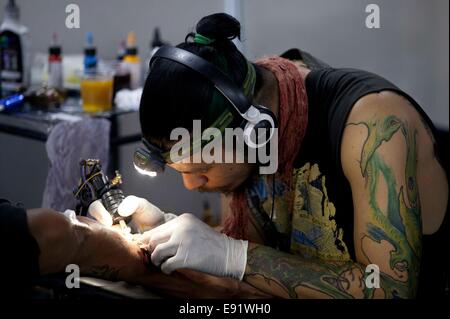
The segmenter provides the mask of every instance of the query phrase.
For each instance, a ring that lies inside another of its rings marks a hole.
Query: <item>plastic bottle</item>
[[[129,32],[127,37],[127,41],[126,54],[123,60],[123,68],[130,73],[130,89],[138,89],[141,85],[141,63],[140,59],[138,55],[138,50],[136,46],[136,38],[134,32]]]
[[[87,32],[86,35],[86,45],[84,49],[84,73],[90,75],[95,75],[97,72],[97,63],[96,48],[94,45],[93,40],[93,36],[92,32]]]
[[[48,72],[49,72],[48,86],[53,88],[62,89],[63,85],[63,81],[62,58],[62,51],[61,46],[58,45],[57,36],[56,32],[53,35],[52,44],[49,48],[48,66],[49,68]]]
[[[113,101],[117,92],[123,89],[130,89],[130,73],[127,69],[126,71],[123,61],[126,54],[126,41],[122,40],[120,43],[119,49],[116,57],[117,63],[114,67],[114,76]]]
[[[4,20],[0,26],[0,75],[2,91],[2,96],[6,96],[26,88],[29,82],[30,43],[28,33],[28,29],[20,23],[20,11],[14,0],[9,0],[5,7]]]

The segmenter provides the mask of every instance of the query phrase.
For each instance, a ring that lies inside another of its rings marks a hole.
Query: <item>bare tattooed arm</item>
[[[246,284],[230,278],[220,278],[188,270],[182,270],[169,275],[162,274],[157,268],[146,265],[146,256],[136,243],[126,238],[117,231],[103,226],[97,222],[87,218],[79,217],[77,221],[72,221],[61,213],[46,209],[27,210],[27,216],[30,232],[37,242],[40,249],[39,263],[41,275],[64,272],[67,264],[77,264],[80,268],[82,275],[100,278],[114,281],[121,280],[148,287],[163,294],[183,298],[266,298],[269,296]]]
[[[417,178],[418,166],[428,155],[418,154],[422,150],[418,144],[418,132],[426,134],[426,130],[414,110],[405,105],[406,101],[389,93],[380,95],[372,95],[351,114],[343,137],[341,155],[344,172],[351,185],[354,205],[354,232],[356,260],[347,262],[329,262],[317,259],[308,259],[280,252],[268,247],[256,245],[249,245],[248,260],[244,280],[259,289],[280,297],[295,298],[410,298],[416,295],[421,255],[421,238],[422,234],[420,188],[426,186],[419,183]],[[365,271],[368,264],[375,264],[380,270],[379,289],[366,284],[366,278],[373,273]],[[337,214],[348,213],[337,210]]]
[[[364,265],[355,262],[339,263],[326,262],[318,259],[307,259],[281,252],[269,247],[252,244],[249,248],[246,273],[244,279],[248,283],[266,292],[278,297],[286,298],[368,298],[381,297],[376,289],[365,289],[365,283],[366,275]],[[385,282],[380,285],[385,286]]]
[[[266,298],[269,296],[246,284],[230,278],[220,278],[190,270],[181,270],[169,275],[165,275],[153,266],[144,266],[145,258],[144,252],[139,248],[137,244],[128,240],[117,232],[103,226],[89,219],[82,220],[90,224],[91,233],[84,243],[84,252],[77,257],[78,261],[82,266],[81,271],[90,276],[103,278],[111,280],[121,280],[149,287],[163,294],[183,298]]]

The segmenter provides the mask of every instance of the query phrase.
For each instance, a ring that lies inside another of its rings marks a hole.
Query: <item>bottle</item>
[[[86,35],[86,45],[84,49],[84,73],[88,75],[95,75],[97,72],[97,64],[96,47],[94,46],[93,39],[93,33],[91,32],[87,32]]]
[[[160,36],[160,32],[159,27],[155,28],[153,38],[150,44],[150,50],[148,54],[147,58],[145,62],[145,69],[144,74],[145,78],[146,78],[149,72],[149,64],[151,59],[154,54],[161,46],[165,45],[165,42],[162,41]]]
[[[22,90],[28,86],[29,80],[29,60],[30,45],[28,33],[28,29],[20,23],[20,11],[14,0],[9,0],[5,7],[4,20],[0,26],[0,76],[2,91],[2,96],[6,96]]]
[[[126,54],[126,43],[124,39],[120,43],[119,49],[116,57],[117,63],[115,66],[113,83],[114,81],[113,94],[113,102],[117,92],[123,89],[130,89],[130,71],[126,70],[124,64],[122,63]]]
[[[134,32],[129,32],[127,38],[127,42],[126,53],[122,63],[123,63],[123,68],[130,73],[130,88],[134,90],[141,86],[141,63],[140,59],[138,55],[138,50],[136,46],[136,38]]]
[[[54,32],[52,40],[52,44],[49,48],[48,67],[49,77],[48,82],[48,86],[54,88],[61,90],[63,87],[63,82],[62,57],[62,53],[61,46],[58,45],[57,36]]]

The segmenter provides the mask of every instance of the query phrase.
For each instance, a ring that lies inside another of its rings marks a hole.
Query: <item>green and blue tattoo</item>
[[[421,254],[421,236],[422,232],[420,202],[417,180],[417,148],[416,141],[417,131],[410,128],[407,122],[393,115],[357,123],[351,123],[347,125],[364,125],[368,133],[361,152],[360,165],[361,174],[364,179],[368,196],[369,218],[361,243],[362,252],[369,262],[376,263],[366,246],[378,247],[386,253],[385,269],[380,269],[380,288],[369,288],[366,284],[366,266],[356,262],[333,262],[317,259],[308,259],[280,252],[269,247],[257,246],[249,250],[246,274],[244,280],[258,288],[269,292],[274,289],[278,289],[279,295],[293,298],[310,297],[355,298],[406,298],[414,296],[417,288]],[[396,132],[401,133],[406,145],[406,154],[404,166],[404,181],[397,180],[394,170],[381,156],[379,149],[382,144],[390,141]],[[377,200],[377,194],[380,190],[382,181],[387,187],[387,205],[383,208]]]

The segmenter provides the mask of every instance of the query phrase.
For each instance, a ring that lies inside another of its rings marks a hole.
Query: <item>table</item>
[[[133,285],[123,281],[112,281],[90,277],[80,277],[80,283],[79,288],[67,288],[66,283],[67,274],[62,273],[42,276],[34,282],[32,299],[39,299],[74,300],[105,299],[160,299],[164,297],[143,286]]]
[[[59,109],[45,110],[25,104],[19,112],[11,113],[0,113],[0,132],[6,133],[21,137],[44,142],[46,141],[53,127],[61,121],[74,121],[80,118],[86,117],[105,118],[111,122],[110,141],[110,162],[108,174],[113,175],[114,169],[119,166],[119,155],[118,148],[123,145],[141,141],[141,135],[140,131],[131,134],[123,135],[119,132],[118,125],[120,120],[124,115],[132,113],[137,113],[137,110],[129,109],[123,109],[119,110],[115,109],[105,112],[91,114],[87,114],[82,111],[79,98],[69,98]]]

